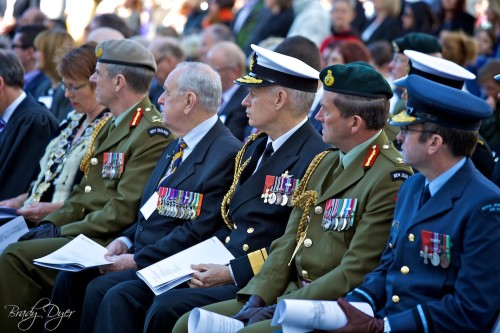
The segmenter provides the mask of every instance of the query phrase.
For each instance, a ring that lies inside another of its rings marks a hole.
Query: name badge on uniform
[[[157,205],[158,213],[163,216],[181,219],[188,219],[193,220],[197,218],[201,211],[203,194],[164,187],[159,187],[158,194],[159,195]]]
[[[294,178],[286,172],[279,177],[270,175],[266,176],[265,182],[263,190],[261,197],[266,204],[286,206],[291,206],[293,192],[296,190],[299,184],[299,180]]]
[[[324,230],[343,231],[350,229],[353,226],[358,200],[357,198],[343,198],[339,199],[333,198],[328,200],[327,200],[321,225]]]
[[[103,156],[103,161],[102,178],[111,179],[119,179],[123,173],[125,161],[125,154],[121,153],[105,152]]]
[[[421,233],[421,239],[422,239],[420,255],[423,259],[424,264],[428,264],[430,262],[434,266],[441,266],[442,268],[446,268],[450,265],[451,261],[451,249],[452,245],[450,236],[445,234],[422,230]]]

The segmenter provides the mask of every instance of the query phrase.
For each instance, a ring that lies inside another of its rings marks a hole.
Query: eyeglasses
[[[22,45],[12,44],[11,47],[11,49],[15,49],[18,48],[23,49],[27,49],[34,46],[30,45]]]
[[[436,134],[435,132],[423,130],[413,129],[409,128],[409,126],[401,126],[400,129],[401,134],[405,136],[409,133],[407,132],[414,132],[427,133]]]
[[[74,93],[88,84],[88,82],[83,83],[79,85],[75,85],[71,84],[68,85],[61,81],[60,83],[62,88],[64,91],[68,91],[72,93]]]

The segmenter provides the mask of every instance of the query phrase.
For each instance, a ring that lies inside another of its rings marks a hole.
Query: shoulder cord
[[[89,148],[87,152],[83,158],[80,164],[80,170],[87,176],[90,164],[90,161],[92,156],[94,152],[94,144],[97,136],[101,130],[111,117],[112,115],[110,114],[108,115],[103,117],[99,123],[95,125],[90,142]]]
[[[316,204],[318,193],[312,190],[305,191],[312,174],[325,156],[330,152],[328,151],[324,151],[315,156],[315,158],[311,162],[302,179],[297,189],[294,193],[292,197],[292,206],[301,208],[303,211],[301,219],[298,227],[296,239],[298,243],[299,242],[304,233],[308,223],[309,219],[309,213],[312,206]]]
[[[234,228],[234,225],[229,218],[229,212],[228,207],[233,196],[235,190],[240,178],[242,172],[250,161],[251,157],[246,160],[242,165],[241,162],[248,146],[252,142],[264,134],[264,132],[260,132],[253,134],[249,135],[248,139],[242,148],[237,154],[235,158],[235,167],[233,181],[228,192],[225,195],[222,201],[221,206],[221,211],[222,217],[227,227],[231,230]]]

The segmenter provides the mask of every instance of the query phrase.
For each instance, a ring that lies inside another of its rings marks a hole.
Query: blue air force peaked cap
[[[110,39],[98,44],[95,51],[97,62],[114,64],[134,67],[147,68],[156,72],[157,68],[156,62],[153,55],[144,47],[139,43],[133,40],[127,39],[115,40],[117,39]]]
[[[394,126],[403,126],[425,122],[431,122],[442,126],[447,127],[465,130],[478,130],[482,120],[491,116],[493,111],[489,105],[483,100],[467,92],[432,81],[417,75],[409,75],[406,80],[407,97],[406,110],[396,115],[391,119],[390,124]]]
[[[263,86],[278,85],[298,90],[317,93],[319,72],[315,69],[298,59],[269,50],[253,44],[251,46],[254,51],[250,65],[250,72],[246,75],[234,81],[236,84],[249,87],[256,87]]]
[[[405,50],[404,53],[409,59],[409,70],[408,75],[415,74],[436,82],[459,89],[463,87],[465,80],[472,80],[476,78],[475,75],[466,69],[451,61],[412,50]],[[406,76],[394,81],[394,84],[399,87],[405,87]]]
[[[323,69],[320,73],[320,79],[323,85],[323,90],[344,94],[376,99],[381,98],[386,98],[390,99],[393,95],[391,87],[381,74],[368,64],[360,62],[349,63],[344,65],[338,64],[329,66]]]

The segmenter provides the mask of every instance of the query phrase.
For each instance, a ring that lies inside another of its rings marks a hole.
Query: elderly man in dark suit
[[[234,168],[232,162],[241,144],[218,119],[216,115],[220,99],[221,89],[220,80],[216,72],[207,65],[195,62],[183,63],[174,69],[165,81],[164,91],[158,102],[164,106],[163,121],[179,139],[172,142],[164,151],[146,186],[142,196],[141,207],[136,222],[108,246],[108,257],[114,264],[100,268],[102,273],[112,273],[98,277],[100,272],[96,269],[78,273],[59,273],[54,288],[51,301],[60,307],[77,311],[73,317],[63,321],[59,327],[65,331],[78,331],[86,285],[93,279],[91,287],[105,290],[121,282],[136,279],[137,268],[145,267],[206,239],[224,224],[220,212],[220,206],[224,193],[228,190],[232,180]],[[178,201],[181,192],[183,201],[186,196],[193,199],[175,206],[180,210],[199,213],[183,217],[164,209],[164,205],[156,203],[164,201],[166,193],[178,193],[169,199],[171,203]],[[85,302],[85,309],[81,323],[82,331],[91,331],[94,321],[89,319],[97,309],[99,300],[89,297]],[[154,211],[146,212],[147,202],[154,196]],[[175,156],[183,144],[181,161],[176,163]],[[201,94],[211,93],[208,98]],[[185,97],[187,105],[182,104]]]
[[[314,98],[317,87],[318,72],[298,59],[253,46],[255,52],[249,74],[236,80],[237,84],[247,86],[250,91],[243,101],[250,125],[261,130],[261,134],[251,136],[236,158],[235,178],[222,203],[222,213],[226,226],[215,232],[235,258],[228,266],[197,262],[197,258],[192,259],[192,268],[196,271],[188,284],[170,290],[156,297],[142,280],[132,281],[111,288],[104,297],[99,307],[94,332],[130,332],[145,331],[170,331],[179,316],[195,307],[234,298],[237,291],[247,283],[259,270],[267,256],[268,248],[272,241],[283,234],[291,209],[290,202],[291,196],[310,162],[315,155],[328,147],[308,121],[307,114]],[[119,313],[129,319],[121,324],[112,319],[112,313]],[[87,288],[87,295],[98,292]]]
[[[241,104],[248,92],[247,88],[233,82],[244,74],[246,67],[246,60],[243,52],[238,45],[233,42],[223,41],[215,44],[207,53],[207,63],[219,73],[221,77],[222,87],[222,93],[221,106],[218,112],[219,117],[221,120],[239,140],[243,141],[245,136],[245,130],[248,126],[248,119],[245,111],[246,107]]]
[[[38,174],[39,168],[38,162],[57,127],[57,120],[44,106],[36,102],[30,94],[26,94],[23,88],[23,68],[17,56],[12,51],[0,51],[0,58],[0,177],[0,200],[11,198],[28,191],[31,180]]]

